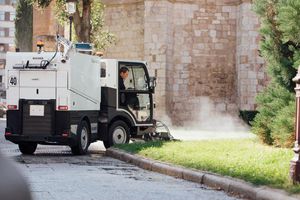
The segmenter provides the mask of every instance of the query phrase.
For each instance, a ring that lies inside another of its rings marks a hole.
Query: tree
[[[16,47],[20,49],[20,51],[32,51],[32,36],[33,32],[32,27],[32,4],[28,1],[30,0],[18,0],[17,3],[16,9],[15,28],[15,41]]]
[[[292,41],[293,42],[299,45],[300,41],[300,1],[296,0],[284,0],[286,1],[281,1],[281,5],[279,9],[278,16],[279,28],[282,32],[283,37],[282,37],[284,42]]]
[[[74,26],[78,40],[81,42],[91,42],[90,37],[92,28],[91,25],[91,8],[92,0],[79,0],[76,7],[76,11],[73,15],[74,19]],[[34,2],[38,4],[38,6],[45,8],[46,7],[51,3],[51,0],[34,0]],[[66,1],[64,0],[56,0],[56,3],[59,5],[61,12],[64,12],[65,5]]]
[[[94,43],[96,49],[104,49],[108,45],[114,42],[115,36],[108,31],[103,30],[104,24],[103,16],[104,14],[104,6],[100,0],[78,0],[77,2],[76,11],[73,15],[74,21],[74,27],[76,35],[77,42],[90,42]],[[68,15],[65,11],[66,0],[56,0],[56,15],[60,23],[64,24],[64,22],[68,21]],[[30,0],[36,3],[43,8],[48,7],[52,0]]]
[[[253,132],[259,135],[263,142],[279,146],[292,146],[294,135],[295,97],[294,90],[295,84],[291,79],[296,75],[297,69],[300,63],[300,39],[299,35],[300,31],[300,4],[299,0],[254,0],[254,9],[259,16],[261,21],[261,27],[260,31],[262,38],[260,45],[260,50],[261,54],[266,60],[268,73],[271,80],[269,85],[263,92],[258,95],[257,100],[259,114],[255,117],[252,128]]]
[[[284,32],[279,28],[278,14],[283,0],[254,0],[254,9],[259,16],[261,20],[261,27],[260,31],[262,38],[260,45],[260,50],[263,56],[267,62],[267,66],[268,72],[271,78],[278,84],[292,92],[294,91],[295,83],[291,80],[296,74],[296,69],[293,65],[294,61],[293,59],[294,51],[290,48],[297,46],[291,41],[282,41]]]

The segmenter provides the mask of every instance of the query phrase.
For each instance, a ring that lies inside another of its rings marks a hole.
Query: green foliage
[[[68,15],[66,11],[65,13],[66,7],[66,1],[64,0],[56,0],[55,11],[55,12],[57,19],[61,25],[65,25],[63,24],[68,21]]]
[[[104,50],[106,47],[115,42],[115,35],[111,33],[107,30],[104,30],[104,11],[105,7],[104,4],[99,1],[93,1],[92,6],[92,12],[91,21],[92,27],[91,36],[94,46],[94,48],[100,50]]]
[[[279,8],[278,15],[279,28],[282,32],[284,42],[292,41],[298,44],[299,44],[300,40],[300,1],[298,0],[284,0],[283,2],[282,0]]]
[[[91,19],[89,23],[91,24],[90,37],[91,35],[91,41],[94,45],[94,49],[97,50],[106,50],[104,49],[115,42],[115,35],[104,29],[104,11],[105,7],[103,3],[99,0],[95,1],[91,1]],[[66,0],[56,0],[55,10],[56,16],[58,20],[61,25],[65,25],[65,22],[69,22],[68,15],[65,11],[65,6]],[[51,1],[52,0],[30,0],[36,2],[37,2],[39,6],[43,7],[47,7]],[[78,1],[77,6],[77,7],[82,8],[82,1]],[[78,35],[74,35],[76,36],[72,38],[79,38]],[[77,10],[81,11],[81,8]],[[75,33],[75,31],[72,32]]]
[[[271,130],[272,136],[274,140],[273,144],[280,147],[283,146],[288,147],[292,147],[294,143],[294,132],[295,132],[294,128],[295,122],[294,117],[290,116],[295,116],[295,111],[296,107],[294,101],[290,101],[289,105],[286,106],[281,109],[277,114],[277,115],[274,119],[274,123],[271,124]]]
[[[252,123],[252,131],[258,135],[263,142],[270,145],[272,144],[276,144],[276,146],[285,146],[290,144],[289,142],[281,140],[293,135],[294,131],[294,117],[295,115],[290,112],[295,112],[294,107],[295,104],[294,99],[295,99],[294,94],[290,92],[281,86],[275,83],[271,83],[265,90],[265,91],[257,96],[258,110],[259,112]],[[279,135],[282,134],[282,136]]]
[[[263,142],[277,146],[285,146],[290,147],[294,136],[295,104],[295,96],[294,92],[295,84],[292,80],[295,76],[300,62],[300,4],[300,0],[254,0],[254,10],[259,15],[261,22],[261,27],[260,31],[262,38],[260,45],[260,50],[261,54],[265,59],[267,63],[267,69],[271,82],[267,89],[257,96],[257,101],[259,114],[255,118],[252,129],[260,138]]]
[[[91,32],[91,40],[94,45],[94,49],[97,50],[103,50],[107,47],[115,42],[115,37],[113,34],[106,30],[104,30],[104,11],[105,7],[103,3],[100,1],[92,1],[91,8],[91,20],[90,22],[92,27]],[[65,8],[65,0],[57,0],[56,3],[56,15],[60,23],[63,24],[67,21],[68,21],[68,15],[63,8]],[[78,6],[82,6],[79,3]]]
[[[262,40],[260,44],[260,50],[262,55],[266,60],[268,64],[268,72],[271,78],[280,85],[287,89],[291,92],[293,92],[295,85],[291,79],[296,75],[296,70],[293,66],[293,57],[294,51],[297,47],[294,43],[289,41],[283,42],[282,40],[283,34],[278,25],[278,10],[281,5],[278,0],[256,0],[254,3],[254,9],[259,15],[261,19],[261,27],[260,32],[262,36]]]
[[[16,11],[15,26],[15,41],[16,47],[20,49],[20,51],[28,51],[28,52],[32,50],[32,37],[33,33],[32,26],[32,20],[33,14],[32,9],[32,5],[29,0],[18,0],[17,3]]]
[[[201,141],[190,142],[186,141],[182,142],[153,142],[141,144],[136,143],[118,146],[119,148],[150,158],[190,168],[212,172],[223,175],[239,178],[257,185],[268,185],[273,187],[285,189],[290,192],[300,192],[300,185],[293,185],[289,177],[289,163],[294,151],[290,149],[269,147],[269,146],[262,145],[253,140],[247,139],[238,139],[236,140],[223,140]]]
[[[48,6],[51,2],[53,0],[31,0],[32,2],[37,3],[38,3],[39,6],[44,8]]]

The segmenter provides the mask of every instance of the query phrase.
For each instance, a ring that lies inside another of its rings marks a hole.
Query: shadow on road
[[[105,156],[105,151],[101,150],[91,150],[85,155],[78,156],[74,156],[71,151],[68,147],[52,146],[39,146],[34,155],[24,155],[19,152],[20,153],[13,153],[15,154],[8,157],[10,157],[17,162],[24,164],[40,164],[61,163],[69,164],[86,165],[90,165],[99,164],[101,158]]]

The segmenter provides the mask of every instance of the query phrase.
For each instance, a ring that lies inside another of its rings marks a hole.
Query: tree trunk
[[[32,39],[33,31],[32,27],[33,15],[33,9],[32,5],[24,1],[18,1],[16,10],[15,29],[15,35],[16,49],[17,47],[20,51],[27,52],[31,52],[32,50]]]
[[[80,13],[77,5],[76,12],[75,14],[74,12],[74,24],[76,35],[78,39],[79,42],[90,42],[91,28],[91,23],[90,25],[91,17],[91,0],[82,0],[82,16],[80,16]]]

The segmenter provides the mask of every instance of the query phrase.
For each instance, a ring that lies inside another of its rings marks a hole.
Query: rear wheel
[[[82,121],[78,127],[77,132],[77,143],[76,145],[71,147],[72,153],[75,155],[83,155],[87,153],[88,148],[90,144],[90,132],[88,124],[86,121]]]
[[[23,142],[18,144],[20,152],[23,154],[28,155],[32,155],[35,151],[37,147],[37,143],[33,142]]]
[[[124,121],[119,120],[114,122],[113,122],[109,128],[109,136],[108,141],[103,141],[104,146],[107,148],[117,144],[124,144],[129,143],[130,135],[130,130],[128,126]]]

